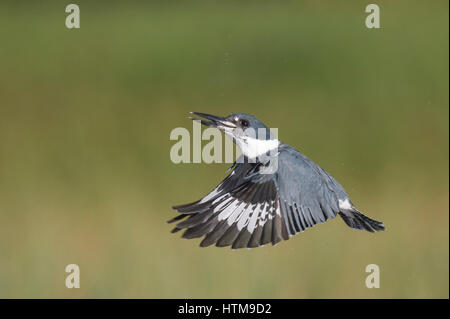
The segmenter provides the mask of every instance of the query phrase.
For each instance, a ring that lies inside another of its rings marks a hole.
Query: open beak
[[[189,112],[197,116],[205,119],[200,119],[192,117],[188,117],[193,120],[200,121],[203,125],[207,126],[216,127],[216,128],[224,130],[228,128],[236,128],[237,126],[232,122],[223,117],[220,117],[208,114],[196,112]]]

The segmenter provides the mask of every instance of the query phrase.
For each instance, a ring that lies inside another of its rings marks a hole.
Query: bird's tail
[[[366,216],[354,208],[350,210],[344,210],[338,213],[340,216],[349,227],[357,229],[364,230],[371,232],[378,231],[384,231],[385,229],[384,223],[372,219]]]

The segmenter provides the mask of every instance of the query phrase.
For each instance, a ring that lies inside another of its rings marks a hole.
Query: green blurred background
[[[27,2],[1,1],[0,16],[0,297],[202,298],[449,298],[449,184],[448,1],[377,1],[381,8],[381,30],[365,28],[365,7],[370,1],[188,1],[169,4],[162,1],[150,3],[79,0],[82,28],[70,30],[65,27],[65,1]],[[269,126],[279,128],[279,138],[304,152],[339,180],[361,211],[386,223],[387,232],[374,234],[351,230],[339,219],[320,225],[273,247],[233,251],[227,248],[198,248],[199,240],[186,240],[169,233],[171,226],[165,222],[175,215],[170,206],[199,199],[224,177],[229,164],[173,164],[169,159],[171,129],[179,127],[193,128],[186,116],[190,110],[222,115],[241,111],[257,116]],[[81,289],[65,288],[65,267],[72,262],[81,267]],[[381,289],[367,289],[365,267],[373,262],[381,267]]]

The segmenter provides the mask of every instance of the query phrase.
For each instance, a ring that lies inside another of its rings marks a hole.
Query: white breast
[[[255,158],[262,155],[268,153],[266,152],[271,152],[276,151],[279,145],[279,141],[275,139],[269,140],[262,140],[254,138],[248,137],[247,138],[237,141],[237,143],[242,153],[249,158]]]

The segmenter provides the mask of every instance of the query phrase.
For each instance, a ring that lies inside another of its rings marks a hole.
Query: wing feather
[[[274,245],[294,235],[329,219],[333,219],[339,211],[337,198],[339,192],[344,192],[336,181],[316,164],[294,149],[283,146],[278,154],[278,169],[269,174],[259,174],[259,167],[262,163],[238,163],[232,166],[233,170],[219,185],[203,198],[195,202],[172,207],[181,214],[169,221],[177,223],[173,232],[184,229],[183,238],[191,238],[204,237],[200,244],[203,248],[214,244],[219,247],[230,246],[234,249],[247,247],[252,248],[272,243]]]

